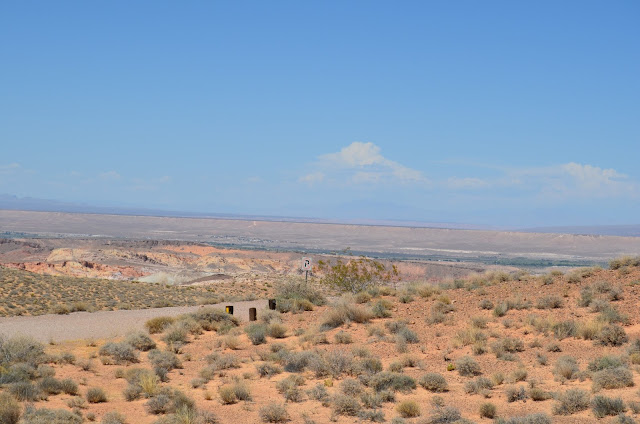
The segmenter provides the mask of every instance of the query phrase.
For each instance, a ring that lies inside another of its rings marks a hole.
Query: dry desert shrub
[[[404,418],[412,418],[417,417],[421,415],[420,407],[419,407],[418,403],[412,400],[406,400],[399,403],[396,407],[397,412]]]
[[[493,382],[489,379],[485,377],[478,377],[474,380],[465,382],[464,389],[465,393],[470,394],[480,394],[486,397],[489,395],[490,391],[494,386]]]
[[[590,397],[588,392],[580,389],[570,389],[565,392],[558,395],[556,403],[553,408],[553,413],[557,415],[569,415],[588,409],[590,404]]]
[[[572,380],[576,378],[579,372],[579,368],[577,362],[573,357],[567,356],[561,356],[557,361],[554,367],[553,373],[557,381],[563,381]]]
[[[626,411],[627,409],[622,399],[618,397],[619,398],[611,398],[599,395],[594,397],[591,403],[592,407],[592,411],[597,418],[603,418],[607,416],[615,416],[620,414]]]
[[[108,401],[107,396],[105,392],[102,388],[101,388],[96,387],[88,389],[88,390],[86,394],[86,398],[89,403],[103,403]]]
[[[343,299],[338,301],[332,308],[326,311],[321,323],[321,329],[326,330],[336,328],[344,324],[352,322],[357,323],[365,323],[370,321],[373,316],[372,312],[359,305],[347,301]]]
[[[267,327],[265,324],[259,323],[253,323],[245,327],[245,332],[253,345],[258,345],[266,343]]]
[[[284,405],[275,403],[270,403],[260,408],[259,413],[262,422],[267,423],[283,423],[289,421],[289,416]]]
[[[145,352],[156,348],[156,343],[146,334],[142,332],[137,332],[135,333],[131,333],[125,338],[125,342],[132,346],[136,349]]]
[[[125,342],[115,343],[110,342],[102,346],[99,350],[99,354],[104,365],[105,364],[120,364],[135,363],[139,362],[139,358],[135,348],[130,344]]]
[[[458,359],[455,363],[455,367],[458,372],[461,376],[475,376],[481,374],[481,369],[479,364],[471,356],[465,356]]]
[[[485,418],[494,419],[497,413],[497,407],[492,403],[486,402],[488,403],[484,403],[480,406],[479,413],[480,417]]]
[[[81,416],[65,410],[59,409],[49,409],[43,408],[37,409],[32,406],[27,406],[25,409],[21,424],[80,424],[84,421]]]
[[[593,391],[598,391],[602,389],[616,389],[634,386],[633,375],[631,371],[627,368],[622,366],[615,368],[607,368],[596,372],[592,375],[593,385]]]
[[[376,392],[380,392],[386,390],[405,392],[410,392],[416,388],[416,381],[411,377],[402,373],[388,372],[381,372],[376,374],[370,379],[369,384]]]
[[[628,341],[628,338],[623,328],[614,324],[604,326],[597,338],[598,343],[605,346],[620,346]]]
[[[125,416],[116,411],[111,411],[106,413],[103,417],[101,421],[101,424],[125,424],[127,421]]]
[[[533,414],[508,418],[509,419],[500,418],[496,420],[496,424],[551,424],[552,422],[551,418],[546,414],[540,413]]]
[[[351,416],[356,416],[362,411],[362,406],[358,399],[353,397],[342,394],[336,394],[331,398],[331,402],[332,408],[334,413],[338,415]]]
[[[2,392],[0,395],[0,424],[17,424],[22,414],[22,409],[20,405],[16,399],[8,393]]]

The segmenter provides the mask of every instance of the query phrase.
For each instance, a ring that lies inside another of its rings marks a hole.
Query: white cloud
[[[421,172],[407,167],[399,163],[384,157],[380,152],[380,147],[370,142],[354,142],[337,152],[321,155],[317,164],[323,171],[316,172],[305,176],[300,179],[308,182],[310,177],[315,183],[324,180],[326,175],[337,170],[346,173],[349,181],[356,184],[386,182],[400,182],[404,183],[415,182],[426,182],[425,178]]]
[[[319,183],[323,181],[326,175],[322,172],[315,172],[306,175],[299,178],[298,182],[306,183],[310,184]]]

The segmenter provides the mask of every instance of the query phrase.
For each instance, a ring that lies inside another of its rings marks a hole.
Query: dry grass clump
[[[309,311],[313,310],[314,306],[320,306],[326,304],[326,299],[324,295],[313,283],[309,283],[300,278],[291,278],[277,284],[275,294],[278,311],[283,312],[289,312],[296,313],[304,311]]]
[[[523,385],[519,387],[508,387],[505,391],[506,398],[509,403],[520,401],[526,401],[527,397],[527,393]]]
[[[222,404],[226,405],[231,404],[237,403],[239,401],[247,401],[251,400],[251,395],[249,390],[247,386],[242,382],[234,382],[233,384],[229,384],[221,386],[218,391]]]
[[[404,392],[410,392],[416,388],[416,381],[410,376],[400,373],[387,371],[378,373],[372,376],[369,382],[369,386],[373,388],[377,392],[388,390]]]
[[[136,349],[142,351],[148,351],[156,348],[156,343],[146,334],[142,332],[136,332],[130,334],[125,338],[125,342],[132,346]]]
[[[321,329],[326,330],[333,329],[350,322],[359,323],[365,323],[370,321],[373,317],[373,313],[367,309],[361,306],[343,299],[337,302],[334,306],[325,313],[321,323]]]
[[[572,380],[576,378],[579,372],[579,368],[577,362],[573,357],[569,356],[561,356],[557,361],[554,367],[553,372],[556,380],[563,381]]]
[[[597,338],[597,342],[602,345],[609,346],[619,346],[627,342],[628,338],[623,328],[614,324],[603,327],[600,333]]]
[[[563,307],[563,303],[562,299],[558,296],[545,296],[537,300],[536,307],[539,309],[557,309]]]
[[[392,315],[390,310],[392,306],[392,303],[384,299],[380,299],[375,302],[371,307],[371,312],[374,318],[388,318]]]
[[[640,256],[633,257],[631,256],[626,256],[617,258],[610,261],[609,266],[610,270],[616,270],[620,269],[624,267],[640,267]]]
[[[470,394],[480,394],[486,397],[489,397],[490,391],[494,386],[493,382],[489,379],[485,377],[478,377],[474,380],[465,382],[464,389],[465,393]]]
[[[500,418],[496,420],[496,424],[551,424],[552,422],[551,418],[547,414],[541,413],[531,414],[522,416],[507,418],[509,419]]]
[[[252,323],[245,327],[244,331],[253,345],[258,345],[266,343],[267,329],[266,325],[262,323]]]
[[[135,363],[139,362],[139,358],[138,354],[133,346],[126,342],[116,343],[111,342],[102,346],[99,351],[103,364],[120,364]]]
[[[175,317],[165,316],[158,317],[152,318],[146,321],[145,326],[150,334],[156,334],[161,333],[167,328],[175,321]]]
[[[342,394],[337,394],[332,397],[331,402],[332,407],[333,411],[336,415],[353,416],[357,416],[361,412],[362,406],[358,399],[351,396],[346,395]]]

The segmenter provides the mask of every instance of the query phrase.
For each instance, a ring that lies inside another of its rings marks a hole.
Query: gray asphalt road
[[[0,318],[0,334],[7,336],[18,334],[28,335],[42,342],[54,341],[58,342],[93,338],[98,339],[123,336],[132,331],[144,329],[144,323],[151,318],[161,316],[175,316],[194,311],[203,306],[195,306],[193,307],[175,307],[134,310],[102,311],[90,313],[86,312],[78,312],[67,315],[51,315],[8,317]],[[234,308],[234,315],[244,321],[248,321],[249,315],[249,308],[257,308],[259,318],[260,311],[266,309],[268,304],[267,300],[236,302],[213,305],[210,306],[222,308],[231,304]]]

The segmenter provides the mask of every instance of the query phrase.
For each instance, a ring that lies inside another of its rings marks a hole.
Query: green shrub
[[[553,413],[557,415],[569,415],[588,409],[590,404],[590,397],[587,391],[579,389],[570,389],[565,392],[558,395],[557,399],[558,403],[553,406]]]
[[[399,403],[396,407],[396,409],[401,416],[405,418],[413,418],[421,415],[420,407],[417,402],[410,400],[406,400]]]
[[[448,384],[445,378],[441,374],[437,373],[427,373],[419,378],[418,383],[424,388],[432,392],[444,392],[448,391]]]
[[[592,403],[592,410],[594,414],[597,418],[603,418],[606,416],[614,416],[622,413],[626,411],[625,404],[621,398],[610,398],[598,395],[593,398]]]

